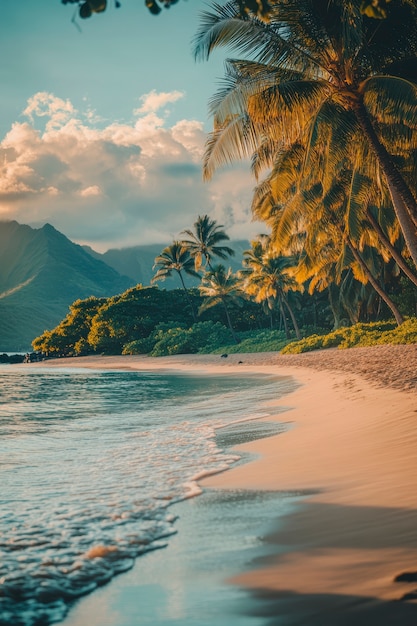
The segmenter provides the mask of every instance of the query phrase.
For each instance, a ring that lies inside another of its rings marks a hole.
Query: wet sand
[[[217,572],[217,588],[246,590],[251,602],[243,602],[244,611],[238,621],[225,620],[225,624],[329,626],[359,625],[415,625],[417,621],[417,381],[417,346],[382,346],[344,351],[332,350],[303,355],[230,355],[226,360],[214,355],[170,357],[155,359],[143,357],[89,357],[48,362],[44,365],[148,369],[236,373],[240,371],[292,376],[302,384],[297,391],[282,400],[289,409],[284,418],[293,424],[284,434],[237,446],[244,454],[257,455],[258,459],[202,481],[207,499],[211,494],[274,493],[283,500],[287,494],[305,494],[295,508],[290,507],[274,517],[273,507],[259,505],[244,533],[256,538],[256,547],[242,545],[243,560],[238,558],[239,550],[235,551],[232,565]],[[217,617],[211,621],[184,617],[178,621],[164,616],[163,620],[99,621],[101,625],[130,626],[137,624],[217,624]],[[97,602],[98,592],[81,603],[74,613],[78,621],[68,621],[68,626],[91,623],[81,609],[84,604]],[[199,560],[198,552],[188,573],[182,571],[183,584],[193,587]],[[175,577],[175,563],[168,547],[158,558],[170,561],[173,568],[168,579]],[[186,562],[186,541],[177,555],[177,562]],[[219,563],[227,548],[217,541],[211,549],[218,547]],[[411,581],[395,581],[395,577],[410,572]],[[133,592],[127,611],[134,611],[135,596]],[[193,532],[189,525],[184,535],[179,527],[179,537]],[[136,580],[138,594],[144,581]],[[103,592],[110,594],[115,581]],[[132,573],[142,566],[140,558]],[[194,501],[204,502],[205,493]],[[118,586],[123,589],[122,575]],[[221,518],[216,527],[222,529]]]

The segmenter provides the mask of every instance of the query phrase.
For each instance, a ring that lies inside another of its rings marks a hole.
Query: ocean
[[[205,475],[225,470],[234,464],[246,461],[233,452],[233,445],[280,432],[285,426],[261,420],[267,414],[262,404],[274,400],[278,406],[268,406],[268,413],[279,413],[278,400],[298,386],[290,377],[219,375],[178,375],[171,373],[42,367],[32,365],[0,365],[0,626],[38,626],[62,621],[74,601],[107,583],[115,576],[130,569],[141,555],[167,545],[177,529],[171,505],[200,494],[198,480]]]

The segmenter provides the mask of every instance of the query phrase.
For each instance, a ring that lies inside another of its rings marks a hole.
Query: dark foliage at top
[[[274,2],[266,0],[238,0],[242,17],[250,14],[257,16],[258,18],[268,20],[269,13]],[[106,10],[107,6],[107,0],[60,0],[64,4],[77,4],[79,8],[79,17],[83,19],[90,17],[94,13],[100,13]],[[369,17],[376,19],[385,19],[390,8],[388,3],[392,0],[363,0],[361,7],[361,11]],[[162,10],[162,8],[169,8],[173,5],[177,4],[178,0],[145,0],[145,5],[152,15],[158,15]],[[118,0],[114,0],[114,4],[116,8],[120,8],[122,3]]]

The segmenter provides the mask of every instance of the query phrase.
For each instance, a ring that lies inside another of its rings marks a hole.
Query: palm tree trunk
[[[191,308],[192,314],[193,319],[196,324],[197,322],[197,318],[193,304],[185,284],[182,274],[182,272],[177,270],[177,272],[180,278],[184,292]]]
[[[241,343],[235,332],[232,325],[231,320],[227,306],[225,301],[223,300],[222,300],[226,315],[227,322],[233,338],[236,344],[237,344]]]
[[[286,298],[283,297],[283,303],[286,307],[290,315],[293,325],[295,331],[296,337],[299,341],[301,339],[301,335],[298,324],[292,309],[289,304]]]
[[[366,215],[368,220],[377,234],[380,241],[383,245],[390,253],[392,257],[403,272],[417,287],[417,277],[410,268],[402,255],[396,249],[391,243],[388,238],[383,231],[380,225],[371,212],[368,208]]]
[[[371,122],[362,100],[355,105],[353,110],[362,130],[367,138],[372,148],[385,175],[396,215],[399,222],[408,248],[415,264],[417,267],[417,203],[406,182],[394,164],[390,155],[379,139]]]
[[[328,290],[329,302],[332,312],[334,320],[334,324],[333,329],[339,329],[341,324],[341,319],[339,303],[337,304],[332,290],[334,290],[336,286],[334,283],[330,283],[327,289]],[[339,292],[337,295],[339,301]]]
[[[287,339],[290,339],[290,335],[288,327],[288,325],[283,306],[283,303],[281,297],[279,301],[280,307],[281,317],[283,322],[285,333]]]
[[[348,239],[347,244],[353,255],[355,259],[362,268],[370,283],[375,290],[380,296],[391,310],[399,326],[405,321],[401,314],[397,307],[385,291],[380,284],[375,278],[369,269],[367,265],[358,251]]]
[[[417,259],[417,242],[416,229],[406,209],[405,205],[394,186],[388,180],[388,186],[398,221],[400,224],[403,235],[408,249],[416,267],[417,267],[416,257]]]

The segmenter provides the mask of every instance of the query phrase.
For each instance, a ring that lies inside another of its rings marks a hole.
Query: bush
[[[230,333],[228,329],[219,322],[205,321],[207,322],[198,322],[188,329],[180,328],[171,328],[162,333],[157,336],[157,340],[151,352],[151,356],[162,356],[168,354],[187,354],[196,353],[203,350],[210,352],[217,347],[230,339]]]
[[[395,321],[375,322],[366,324],[360,323],[350,327],[342,328],[336,330],[331,333],[324,335],[313,335],[302,340],[288,344],[281,352],[284,354],[297,354],[313,350],[334,347],[341,349],[346,349],[352,347],[361,347],[385,344],[406,344],[417,343],[417,318],[409,318],[399,327]]]
[[[146,338],[135,340],[124,345],[122,351],[122,355],[129,355],[148,354],[151,350],[155,342],[150,337],[146,337]]]
[[[232,353],[240,353],[249,352],[247,353],[263,352],[280,351],[288,342],[283,331],[271,330],[262,329],[239,333],[240,344],[230,343],[230,332],[225,338],[226,340],[216,346],[208,345],[199,352],[208,353],[213,353],[218,354],[223,352]]]
[[[207,352],[211,352],[216,347],[230,341],[230,333],[228,329],[219,322],[206,321],[194,324],[191,328],[186,328],[182,323],[162,323],[158,324],[154,331],[146,338],[127,343],[123,348],[123,354],[148,354],[151,356],[162,356],[178,354],[187,354],[196,353],[203,349],[207,348]]]
[[[190,336],[190,331],[182,328],[172,328],[167,330],[161,335],[162,331],[158,334],[160,335],[149,354],[152,356],[161,356],[192,353],[192,344]]]

